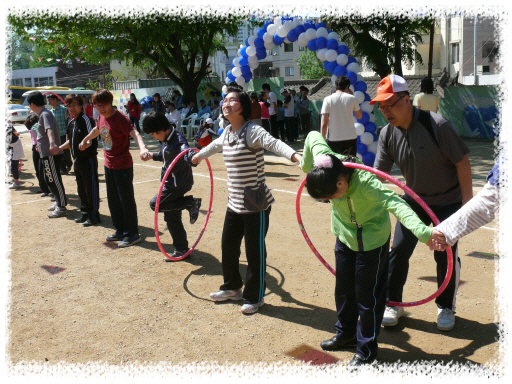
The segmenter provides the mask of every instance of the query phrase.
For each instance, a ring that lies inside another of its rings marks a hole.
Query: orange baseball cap
[[[391,74],[382,79],[377,88],[377,96],[372,100],[370,102],[371,105],[375,104],[376,102],[383,101],[390,99],[396,92],[408,91],[408,86],[406,80],[400,76]]]

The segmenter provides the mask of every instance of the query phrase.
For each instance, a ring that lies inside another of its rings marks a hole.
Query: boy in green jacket
[[[385,307],[386,297],[388,258],[391,227],[389,211],[425,244],[433,237],[432,229],[424,225],[408,205],[395,193],[382,185],[372,173],[357,169],[345,167],[341,161],[357,162],[352,158],[343,156],[333,152],[319,132],[311,132],[305,141],[304,152],[300,165],[303,171],[307,173],[307,191],[315,199],[329,200],[331,204],[331,230],[337,237],[335,246],[336,268],[336,280],[335,297],[338,320],[335,326],[336,334],[332,339],[322,342],[321,347],[325,350],[335,350],[345,347],[356,347],[356,353],[349,365],[356,366],[373,363],[377,355],[377,340]],[[438,240],[444,242],[443,237]]]

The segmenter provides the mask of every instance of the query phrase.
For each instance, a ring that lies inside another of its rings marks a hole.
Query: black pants
[[[192,195],[184,196],[190,189],[168,189],[164,187],[161,197],[159,207],[159,212],[164,212],[164,220],[166,223],[172,238],[175,250],[179,252],[185,252],[189,249],[188,244],[187,235],[182,222],[182,212],[184,209],[189,210],[193,207],[194,199]],[[154,211],[158,194],[151,199],[150,204],[151,209]]]
[[[308,113],[303,115],[300,115],[300,125],[302,134],[304,138],[305,139],[310,131],[311,129],[311,112]]]
[[[263,119],[261,119],[262,121],[262,126],[269,134],[270,132],[270,119],[261,118]]]
[[[63,155],[53,155],[55,156],[42,157],[41,160],[43,167],[43,172],[46,184],[51,192],[53,193],[56,200],[56,205],[59,207],[64,207],[67,205],[67,201],[65,191],[60,172],[60,167]]]
[[[298,136],[297,135],[297,119],[294,117],[285,117],[286,129],[286,135],[288,139],[289,142],[293,142]]]
[[[19,160],[11,160],[11,162],[10,167],[12,176],[14,180],[18,180],[19,178]]]
[[[44,177],[44,173],[42,163],[40,160],[40,155],[38,151],[36,149],[37,145],[33,145],[32,148],[32,155],[33,163],[36,174],[36,178],[37,178],[40,189],[45,193],[49,193],[50,191],[45,181]]]
[[[71,156],[71,152],[69,148],[63,150],[63,157],[61,161],[60,168],[61,173],[65,173],[69,171],[72,167],[73,163]],[[60,136],[61,143],[65,143],[66,139],[66,135],[62,135],[64,136]]]
[[[335,141],[331,141],[327,140],[327,143],[329,147],[330,147],[332,151],[340,154],[347,155],[356,156],[357,148],[357,139],[352,139],[354,140]]]
[[[285,120],[277,120],[278,134],[278,139],[280,135],[281,141],[283,141],[283,143],[286,139],[286,131]]]
[[[107,198],[112,221],[117,234],[127,237],[138,235],[138,223],[136,202],[134,197],[133,178],[133,166],[129,168],[117,170],[111,169],[105,167],[105,177],[107,193]]]
[[[395,230],[393,244],[390,251],[387,301],[393,301],[402,302],[402,298],[403,288],[406,282],[409,268],[409,260],[412,255],[418,240],[412,233],[398,221]],[[460,259],[458,258],[457,243],[452,247],[453,255],[453,272],[449,283],[445,290],[434,300],[439,308],[448,308],[455,311],[455,307],[456,295],[459,283],[460,269]],[[434,251],[434,256],[437,266],[437,276],[438,288],[442,284],[445,278],[447,269],[447,252]],[[430,207],[441,222],[460,209],[462,203],[456,203],[450,205],[437,207],[433,206]],[[418,216],[425,225],[430,225],[432,221],[426,212],[415,202],[407,195],[403,195],[404,199]]]
[[[97,157],[91,158],[77,158],[74,162],[74,170],[78,195],[80,199],[80,212],[93,220],[97,220],[99,216],[99,208],[100,202],[99,195],[98,166]]]
[[[274,115],[270,115],[270,132],[273,137],[277,139],[279,139],[279,128],[278,123],[277,116],[275,113]]]
[[[130,116],[130,120],[132,124],[133,125],[134,125],[138,133],[140,134],[141,132],[140,130],[139,119],[135,118],[137,117]]]
[[[365,359],[373,359],[377,354],[378,345],[377,341],[385,308],[386,296],[387,272],[389,248],[389,237],[387,242],[382,246],[373,250],[362,252],[354,251],[337,239],[335,248],[336,266],[336,276],[335,297],[338,320],[335,326],[336,334],[342,334],[344,338],[351,339],[355,334],[357,338],[356,353]]]
[[[269,217],[271,206],[265,211],[247,214],[239,214],[228,208],[226,213],[222,237],[222,264],[224,283],[220,288],[222,290],[235,290],[243,287],[243,282],[239,270],[239,262],[241,251],[241,245],[242,239],[245,239],[245,248],[247,261],[248,265],[247,270],[245,287],[243,293],[244,302],[252,304],[260,302],[264,296],[266,286],[265,283],[266,259],[267,255],[266,250],[265,239],[269,225]]]

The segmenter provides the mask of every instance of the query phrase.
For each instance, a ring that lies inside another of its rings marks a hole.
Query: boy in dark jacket
[[[144,118],[143,127],[144,132],[151,135],[155,139],[161,142],[161,151],[149,155],[144,160],[152,159],[156,161],[163,161],[163,166],[161,172],[161,181],[173,160],[183,151],[188,151],[174,166],[165,183],[160,200],[159,211],[164,213],[164,220],[167,224],[175,249],[171,257],[180,257],[188,251],[187,235],[182,223],[182,210],[187,209],[190,215],[190,224],[195,223],[198,217],[201,199],[185,194],[193,188],[193,174],[189,160],[193,156],[193,152],[188,152],[189,148],[187,141],[182,134],[174,128],[163,113],[157,112],[151,112]],[[157,195],[155,195],[150,202],[151,210],[155,210]],[[170,261],[166,257],[164,261]]]
[[[91,226],[101,222],[98,210],[100,202],[99,197],[98,169],[97,152],[98,143],[97,138],[91,139],[91,145],[83,150],[79,150],[79,145],[95,126],[94,120],[86,115],[82,112],[83,98],[74,94],[66,95],[65,101],[65,105],[71,116],[67,122],[66,135],[67,141],[58,148],[61,150],[69,148],[74,161],[74,171],[76,179],[78,195],[80,199],[80,206],[81,216],[75,219],[75,223],[81,223],[85,227]]]

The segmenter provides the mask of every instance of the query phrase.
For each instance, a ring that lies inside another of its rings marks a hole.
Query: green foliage
[[[322,78],[324,76],[331,76],[325,69],[323,64],[317,57],[315,52],[311,51],[306,47],[304,51],[300,56],[298,60],[295,60],[298,64],[301,69],[301,77],[303,80],[318,79]]]
[[[33,57],[35,61],[30,61],[29,68],[56,67],[58,63],[54,60],[59,57],[48,48],[48,47],[36,45],[34,49]],[[52,57],[51,58],[55,59],[49,62],[45,59]],[[43,58],[40,62],[39,59],[41,57]]]
[[[34,55],[34,46],[33,42],[28,40],[26,41],[21,37],[15,34],[8,40],[8,52],[7,65],[12,68],[12,70],[24,69],[28,69],[31,61],[29,56]]]

